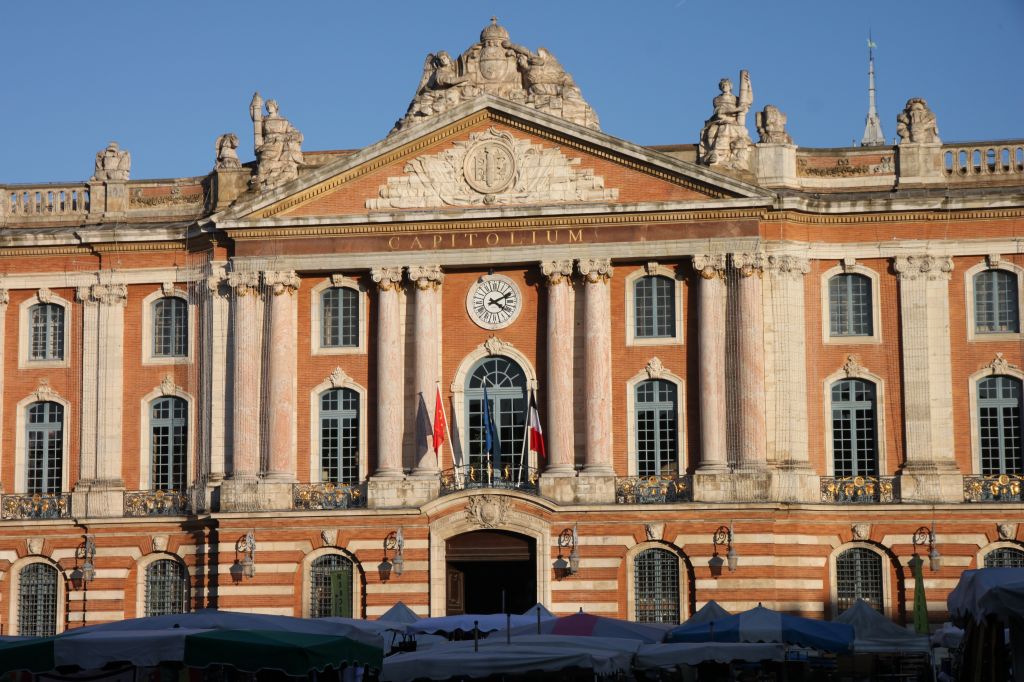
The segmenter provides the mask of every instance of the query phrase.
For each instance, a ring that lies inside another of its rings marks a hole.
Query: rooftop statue
[[[785,114],[775,106],[768,104],[763,111],[755,113],[755,123],[759,136],[759,142],[763,144],[792,144],[792,138],[785,129],[787,118]]]
[[[239,145],[239,141],[236,133],[227,133],[218,137],[215,142],[216,156],[215,169],[234,169],[241,168],[241,163],[236,151]]]
[[[482,30],[479,42],[471,46],[455,61],[446,51],[428,54],[415,96],[403,118],[397,122],[392,132],[403,130],[428,117],[442,113],[481,94],[488,94],[519,103],[593,129],[599,129],[598,117],[584,100],[574,81],[552,54],[542,47],[535,52],[511,42],[507,31],[492,18],[491,23]]]
[[[897,133],[900,138],[900,144],[917,143],[932,143],[937,144],[941,143],[939,136],[935,114],[929,109],[926,101],[922,98],[912,98],[906,102],[905,110],[897,116]]]
[[[126,150],[120,150],[118,142],[110,142],[107,147],[96,154],[94,174],[90,180],[97,181],[128,181],[130,172],[131,162],[130,153]]]
[[[733,84],[729,79],[722,79],[719,84],[720,94],[713,99],[714,110],[712,115],[705,123],[701,133],[698,151],[698,161],[703,164],[741,170],[749,170],[751,140],[746,125],[746,115],[754,99],[748,71],[744,70],[740,72],[740,91],[738,97],[732,93]]]
[[[293,180],[298,177],[298,168],[303,162],[301,147],[303,136],[288,120],[280,116],[278,106],[275,100],[266,100],[266,115],[263,114],[263,100],[257,91],[250,104],[250,113],[254,126],[254,150],[257,158],[258,170],[252,181],[252,186],[260,191],[272,189]]]

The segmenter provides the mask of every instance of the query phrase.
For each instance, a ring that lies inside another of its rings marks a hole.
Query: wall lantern
[[[729,571],[731,572],[735,571],[738,564],[738,556],[733,545],[733,535],[732,524],[728,527],[722,525],[714,531],[712,538],[714,550],[714,554],[709,561],[709,565],[711,569],[712,575],[716,577],[721,575],[723,564],[727,564]],[[723,560],[718,551],[719,546],[726,546],[726,558]]]
[[[383,543],[384,553],[383,561],[378,566],[378,571],[382,582],[387,582],[390,578],[392,573],[397,577],[401,576],[404,570],[404,538],[403,529],[400,528],[396,531],[392,532],[387,535]],[[389,560],[388,552],[394,552],[394,558]]]
[[[256,571],[254,556],[256,549],[256,544],[254,531],[249,531],[246,535],[240,538],[236,543],[236,552],[243,557],[241,563],[243,575],[248,578],[254,578]]]
[[[922,526],[915,531],[912,538],[914,549],[914,555],[917,556],[917,550],[918,546],[928,546],[929,550],[928,555],[930,563],[930,571],[935,572],[941,569],[942,558],[937,548],[936,538],[933,524],[931,528]]]
[[[558,537],[558,557],[553,565],[556,572],[556,576],[560,578],[575,575],[579,572],[580,560],[578,549],[579,539],[578,532],[578,528],[575,523],[572,529],[565,528]],[[569,549],[568,562],[562,555],[562,548]]]
[[[91,582],[95,577],[95,567],[94,563],[96,552],[94,536],[87,533],[84,537],[84,542],[82,546],[82,553],[83,563],[81,571],[83,583]]]

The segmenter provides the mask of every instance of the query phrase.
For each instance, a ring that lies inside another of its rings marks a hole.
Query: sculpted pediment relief
[[[468,140],[454,142],[450,148],[436,154],[417,157],[406,163],[402,176],[389,178],[379,189],[379,197],[366,200],[366,207],[371,210],[550,203],[611,201],[618,199],[619,189],[604,187],[604,179],[591,170],[579,167],[581,159],[567,157],[558,146],[545,147],[528,139],[515,138],[511,133],[491,127],[485,131],[471,134]]]

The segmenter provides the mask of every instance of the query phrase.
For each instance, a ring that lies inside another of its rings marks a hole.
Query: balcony
[[[174,490],[147,490],[143,491],[125,491],[124,496],[124,516],[131,517],[164,516],[177,516],[186,515],[191,512],[191,503],[186,492]]]
[[[616,502],[620,504],[657,504],[687,502],[692,501],[692,480],[690,476],[645,476],[621,477],[616,479]]]
[[[892,503],[900,501],[897,477],[887,476],[854,476],[852,477],[822,477],[820,483],[821,501],[830,504],[851,504]]]
[[[366,506],[366,493],[365,484],[328,483],[298,484],[293,484],[293,509],[298,510],[320,511],[356,508],[362,508]]]
[[[985,476],[964,476],[964,501],[969,502],[1019,502],[1024,501],[1024,495],[1022,491],[1024,487],[1024,477],[1016,474],[1000,474]]]
[[[445,470],[440,475],[440,495],[452,494],[463,490],[487,488],[517,490],[531,494],[538,494],[538,483],[539,473],[536,469],[528,467],[514,468],[510,465],[504,465],[500,470],[496,470],[489,464],[466,465]]]
[[[67,493],[37,494],[3,495],[0,504],[0,518],[7,520],[38,519],[52,519],[69,518],[71,514],[71,495]]]

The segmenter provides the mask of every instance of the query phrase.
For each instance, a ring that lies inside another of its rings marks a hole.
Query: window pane
[[[184,490],[186,484],[187,468],[187,404],[184,399],[173,397],[157,399],[152,403],[150,424],[151,432],[151,466],[152,488],[156,490]]]
[[[187,346],[188,336],[187,322],[188,318],[188,304],[184,299],[176,297],[165,297],[160,299],[153,304],[153,321],[154,355],[162,357],[187,357],[188,350]]]
[[[675,284],[670,278],[663,276],[647,276],[637,279],[634,285],[634,306],[635,324],[634,335],[638,338],[660,338],[673,337],[675,333]]]
[[[836,382],[831,389],[831,398],[834,475],[838,477],[878,475],[876,425],[874,385],[867,381],[849,379]]]
[[[29,350],[29,360],[63,360],[64,352],[64,308],[56,304],[38,304],[31,307],[29,311],[29,325],[30,329]]]
[[[353,613],[352,585],[353,575],[352,563],[346,558],[338,554],[328,554],[314,560],[310,569],[310,617],[315,618],[334,616],[351,618]]]
[[[27,475],[26,490],[29,494],[61,493],[62,483],[63,449],[63,406],[53,402],[38,402],[27,407],[26,432],[26,471]]]
[[[359,307],[359,292],[349,287],[335,287],[325,290],[321,295],[321,346],[326,347],[358,347]]]
[[[838,337],[845,336],[870,336],[873,332],[871,288],[871,281],[867,276],[852,274],[845,274],[832,277],[829,281],[829,299],[830,335]]]
[[[1011,376],[992,376],[978,382],[978,418],[982,475],[1011,474],[1020,474],[1022,470],[1020,403],[1021,399],[1021,382]]]
[[[882,557],[873,551],[862,547],[849,549],[836,557],[836,570],[837,612],[841,613],[851,607],[857,599],[864,599],[876,610],[884,613],[882,567]]]
[[[975,298],[975,324],[977,333],[1015,333],[1019,331],[1018,283],[1015,273],[1003,270],[986,270],[974,276]]]
[[[641,622],[670,623],[678,623],[680,610],[679,577],[679,561],[677,556],[667,550],[649,549],[639,553],[634,560],[635,594],[635,605],[636,621]]]
[[[43,563],[34,563],[25,567],[19,575],[18,604],[18,635],[25,636],[44,637],[56,634],[57,614],[58,576],[55,568]]]
[[[642,382],[636,386],[637,471],[639,476],[651,476],[655,475],[672,476],[680,473],[677,442],[677,401],[675,384],[664,380],[652,380]]]
[[[355,483],[359,481],[359,396],[353,389],[332,389],[321,396],[320,410],[320,446],[321,480],[325,482],[340,483]]]

